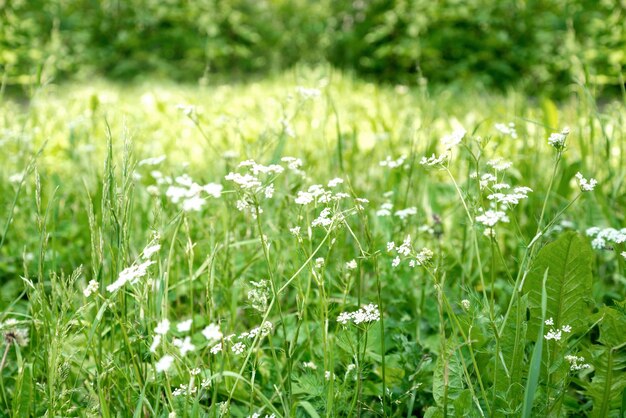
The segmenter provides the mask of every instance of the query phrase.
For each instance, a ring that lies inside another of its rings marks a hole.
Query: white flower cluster
[[[438,157],[433,153],[430,158],[429,156],[428,158],[424,156],[420,161],[420,165],[431,167],[434,166],[441,166],[447,161],[448,157],[447,155],[443,154]]]
[[[250,415],[246,418],[276,418],[276,416],[273,412],[270,416],[270,414],[267,414],[263,416],[259,413],[256,412],[251,415]]]
[[[584,178],[582,174],[579,171],[575,176],[577,179],[580,187],[583,192],[589,191],[593,191],[594,190],[596,185],[597,185],[597,180],[593,178],[588,179]]]
[[[92,279],[88,284],[83,291],[84,296],[87,298],[97,291],[99,287],[99,282],[95,280]]]
[[[315,184],[309,187],[306,191],[298,191],[297,197],[294,199],[296,204],[305,206],[315,202],[326,204],[334,201],[338,201],[349,197],[349,194],[342,192],[335,192],[325,189],[323,185]],[[334,181],[330,187],[336,187],[339,183]]]
[[[554,328],[554,322],[552,316],[545,321],[545,325],[551,326],[550,330],[544,336],[546,340],[560,341],[562,337],[562,333],[571,333],[571,325],[565,325],[560,328]]]
[[[181,207],[185,212],[194,211],[200,211],[205,204],[205,200],[202,195],[203,192],[210,196],[217,198],[221,197],[223,185],[215,183],[210,183],[203,186],[193,181],[193,179],[186,174],[174,178],[173,181],[167,177],[165,181],[170,184],[166,191],[166,195],[172,203],[177,204],[181,203]]]
[[[347,270],[353,270],[357,269],[357,264],[356,260],[353,259],[345,263],[345,266]]]
[[[197,387],[193,385],[193,380],[191,385],[182,384],[172,392],[172,396],[177,397],[183,395],[187,395],[187,396],[196,394],[197,392]]]
[[[119,275],[116,281],[107,286],[107,291],[112,293],[123,287],[126,283],[135,284],[138,280],[146,275],[149,267],[155,263],[155,261],[149,259],[160,249],[160,244],[156,243],[153,241],[143,250],[140,259],[145,260],[138,264],[134,264],[124,269]]]
[[[416,253],[412,247],[410,234],[408,235],[401,244],[396,246],[395,242],[387,242],[387,252],[396,254],[396,255],[391,264],[394,268],[399,266],[402,260],[401,257],[409,260],[408,264],[412,268],[423,265],[432,259],[433,253],[430,249],[424,248]]]
[[[508,170],[512,165],[512,163],[500,157],[487,161],[487,165],[493,168],[496,172]]]
[[[417,208],[415,207],[409,207],[404,209],[396,211],[394,215],[404,221],[407,217],[412,216],[417,214]]]
[[[142,166],[146,165],[153,166],[158,165],[164,161],[165,161],[166,157],[165,155],[162,155],[158,157],[153,157],[144,159],[138,162],[138,166]]]
[[[398,158],[394,160],[389,156],[387,156],[385,160],[379,162],[379,166],[383,167],[387,167],[391,169],[393,169],[404,166],[404,164],[406,160],[406,157],[407,156],[403,155]]]
[[[266,320],[261,326],[253,328],[252,330],[242,333],[237,336],[235,333],[222,338],[221,333],[219,333],[219,337],[223,340],[211,347],[210,352],[212,354],[217,354],[223,351],[225,342],[231,344],[230,348],[232,353],[239,355],[243,353],[247,348],[245,340],[253,340],[258,336],[263,339],[273,331],[273,324]],[[210,335],[212,341],[217,340],[217,333]],[[234,339],[239,341],[232,343]],[[206,333],[204,337],[207,337]]]
[[[591,244],[594,249],[602,249],[606,247],[608,243],[620,244],[626,242],[626,227],[619,230],[612,228],[607,228],[591,227],[586,230],[586,236],[593,238]]]
[[[590,368],[590,364],[584,363],[585,360],[584,357],[580,357],[572,355],[566,355],[564,359],[570,363],[570,370],[573,371],[578,371],[583,369]]]
[[[490,202],[490,208],[486,210],[482,208],[478,209],[479,214],[475,220],[479,223],[486,227],[485,236],[494,236],[495,232],[494,227],[499,223],[509,223],[509,217],[505,211],[520,203],[520,201],[528,198],[528,193],[532,192],[531,188],[524,186],[518,186],[511,189],[511,185],[502,181],[498,182],[497,176],[488,172],[479,176],[479,172],[474,172],[470,177],[475,179],[479,179],[479,186],[481,190],[485,189],[489,191],[487,198]],[[511,163],[500,158],[496,158],[487,162],[496,172],[505,171],[511,167]]]
[[[516,131],[515,124],[512,122],[507,125],[507,124],[500,123],[496,123],[494,127],[498,131],[504,135],[507,135],[514,139],[518,139],[518,135]]]
[[[464,128],[459,128],[454,131],[450,134],[443,136],[440,141],[443,146],[445,151],[449,151],[454,147],[461,143],[462,140],[465,136],[467,132]]]
[[[564,150],[565,146],[566,139],[570,132],[569,128],[565,127],[560,133],[552,133],[548,139],[548,143],[553,147],[558,150]]]
[[[497,210],[491,209],[486,210],[481,213],[483,214],[476,217],[476,221],[482,224],[492,230],[496,224],[501,223],[508,223],[509,219],[505,212]],[[481,207],[478,211],[482,211]]]
[[[380,318],[380,313],[377,305],[372,304],[368,304],[362,308],[352,312],[343,312],[337,317],[337,321],[343,325],[347,325],[350,321],[356,325],[363,323],[369,323],[378,321]]]
[[[527,199],[528,197],[528,193],[533,191],[528,187],[523,186],[519,187],[515,187],[512,193],[504,193],[498,192],[488,195],[488,199],[507,206],[513,206],[519,204],[520,200]],[[504,188],[508,189],[510,186],[505,183],[494,184],[493,188],[500,190]]]
[[[258,197],[262,197],[266,199],[271,199],[275,191],[273,183],[274,178],[284,172],[285,168],[278,164],[262,165],[250,159],[240,162],[237,168],[244,172],[231,172],[225,176],[225,180],[232,182],[240,190],[241,194],[240,199],[236,202],[236,206],[239,211],[249,211],[252,216],[256,217],[257,213],[263,213],[261,208],[253,209]],[[286,163],[289,169],[301,173],[299,168],[302,164],[301,160],[291,157],[285,157],[281,160]]]

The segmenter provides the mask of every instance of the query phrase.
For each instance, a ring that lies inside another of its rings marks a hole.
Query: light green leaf
[[[592,279],[592,273],[591,266],[593,258],[593,252],[587,240],[579,234],[574,232],[568,232],[563,234],[555,241],[545,246],[538,254],[526,279],[523,287],[524,293],[528,294],[530,314],[529,331],[534,334],[542,321],[540,312],[542,281],[544,274],[548,271],[546,286],[547,298],[547,308],[545,318],[553,318],[555,328],[569,325],[574,333],[581,330],[585,327],[587,315],[587,299],[591,295]]]

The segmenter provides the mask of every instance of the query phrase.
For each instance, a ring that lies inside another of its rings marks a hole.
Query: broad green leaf
[[[540,324],[538,329],[537,338],[533,351],[529,368],[524,397],[524,401],[523,405],[522,414],[523,418],[528,418],[531,416],[533,403],[536,391],[537,391],[541,366],[543,346],[543,332],[544,318],[546,317],[547,303],[547,292],[546,283],[548,276],[548,270],[546,270],[542,279],[541,292],[541,311]]]
[[[599,340],[602,344],[591,362],[594,368],[594,375],[587,388],[587,395],[591,397],[593,404],[591,417],[621,417],[619,412],[622,401],[622,395],[626,388],[626,336],[624,332],[626,328],[626,314],[616,309],[606,307],[599,312],[603,319],[600,323],[600,336]]]
[[[540,309],[541,305],[542,278],[547,270],[548,274],[546,284],[547,306],[545,318],[553,318],[555,328],[569,325],[574,333],[583,329],[585,325],[587,316],[587,300],[590,296],[592,284],[592,273],[591,266],[593,259],[593,252],[587,240],[579,234],[574,232],[566,232],[555,241],[542,248],[535,259],[523,286],[524,293],[528,294],[530,314],[529,331],[534,333],[542,322]]]
[[[442,409],[446,410],[450,413],[454,410],[453,401],[457,399],[461,392],[464,388],[462,376],[463,372],[458,352],[450,347],[446,347],[444,356],[444,352],[438,357],[433,378],[433,396],[437,405]]]

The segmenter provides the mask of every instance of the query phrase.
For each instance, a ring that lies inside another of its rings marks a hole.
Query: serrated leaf
[[[541,298],[542,278],[547,270],[548,276],[546,284],[547,300],[546,318],[553,318],[555,328],[570,324],[573,332],[581,331],[585,326],[587,314],[587,299],[591,293],[592,281],[592,273],[591,266],[593,259],[593,252],[587,240],[577,232],[566,232],[555,241],[545,246],[538,254],[526,279],[523,287],[524,293],[528,295],[530,313],[529,332],[534,333],[539,327],[541,320]]]

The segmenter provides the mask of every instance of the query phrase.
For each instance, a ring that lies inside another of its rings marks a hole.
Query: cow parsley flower
[[[494,126],[496,130],[505,135],[507,135],[514,139],[518,139],[518,135],[516,131],[515,124],[511,122],[507,125],[502,123],[496,123]]]
[[[174,359],[171,355],[165,355],[157,362],[156,367],[156,371],[160,373],[169,370],[169,369],[173,363]]]
[[[560,151],[564,149],[566,145],[565,143],[568,136],[570,132],[569,128],[565,128],[559,133],[552,133],[548,139],[548,143],[558,151]]]
[[[341,312],[337,318],[337,322],[343,325],[347,325],[350,321],[356,325],[364,323],[370,323],[378,321],[380,318],[380,312],[377,305],[373,304],[368,304],[357,310],[352,312]]]
[[[454,147],[461,143],[462,140],[465,136],[467,132],[464,128],[459,128],[452,133],[441,138],[441,142],[444,147],[445,151],[449,151]]]
[[[585,361],[584,357],[580,357],[572,355],[566,355],[564,359],[570,363],[570,370],[573,371],[577,371],[588,368],[590,367],[590,365],[583,362]]]
[[[149,267],[156,262],[148,260],[138,265],[133,265],[125,269],[119,274],[118,279],[107,287],[107,291],[112,293],[118,290],[122,287],[127,283],[134,284],[141,278],[145,276]]]
[[[487,161],[487,165],[491,166],[494,170],[499,171],[504,171],[508,169],[512,166],[511,162],[507,161],[500,157]]]
[[[88,284],[83,291],[84,296],[87,298],[98,290],[99,286],[99,282],[95,280],[92,279]]]
[[[212,341],[219,340],[221,339],[223,335],[218,325],[216,324],[211,323],[204,328],[201,333],[208,341]]]
[[[346,269],[349,270],[355,270],[357,267],[357,263],[354,259],[347,262],[346,263]]]
[[[548,340],[552,340],[559,341],[561,340],[562,332],[561,330],[556,330],[552,329],[545,335],[545,339]]]
[[[447,160],[448,156],[444,154],[443,154],[438,157],[434,154],[432,154],[431,157],[423,157],[420,161],[420,165],[427,166],[429,167],[443,165]]]
[[[210,353],[213,354],[217,354],[222,351],[223,347],[221,342],[219,342],[210,349]]]
[[[601,249],[606,247],[608,243],[619,244],[626,242],[626,227],[619,230],[612,228],[607,228],[591,227],[586,230],[586,235],[593,238],[591,244],[594,249]]]
[[[389,156],[387,156],[385,160],[379,162],[379,166],[383,167],[387,167],[391,169],[395,169],[396,168],[401,167],[405,164],[406,156],[402,155],[398,159],[394,160]]]
[[[154,353],[160,344],[162,340],[162,336],[158,334],[154,336],[153,341],[150,347],[150,352],[153,353]]]
[[[178,347],[180,351],[181,356],[185,356],[188,352],[195,350],[195,346],[191,343],[191,338],[188,336],[183,339],[174,338],[173,342],[174,346]]]
[[[587,179],[584,178],[582,174],[579,171],[575,176],[577,179],[580,187],[583,192],[588,191],[593,191],[595,187],[597,184],[597,180],[593,178]]]
[[[188,332],[191,328],[192,323],[192,319],[190,319],[188,320],[182,321],[177,324],[177,331],[180,332]]]
[[[482,214],[476,217],[476,221],[492,229],[496,224],[501,222],[504,223],[508,223],[509,219],[505,212],[497,210],[489,209]]]
[[[170,328],[170,321],[167,319],[163,319],[162,321],[158,323],[156,328],[154,330],[155,333],[159,335],[166,335]]]
[[[239,355],[243,353],[245,351],[246,347],[242,342],[236,342],[231,348],[231,350],[234,354]]]

